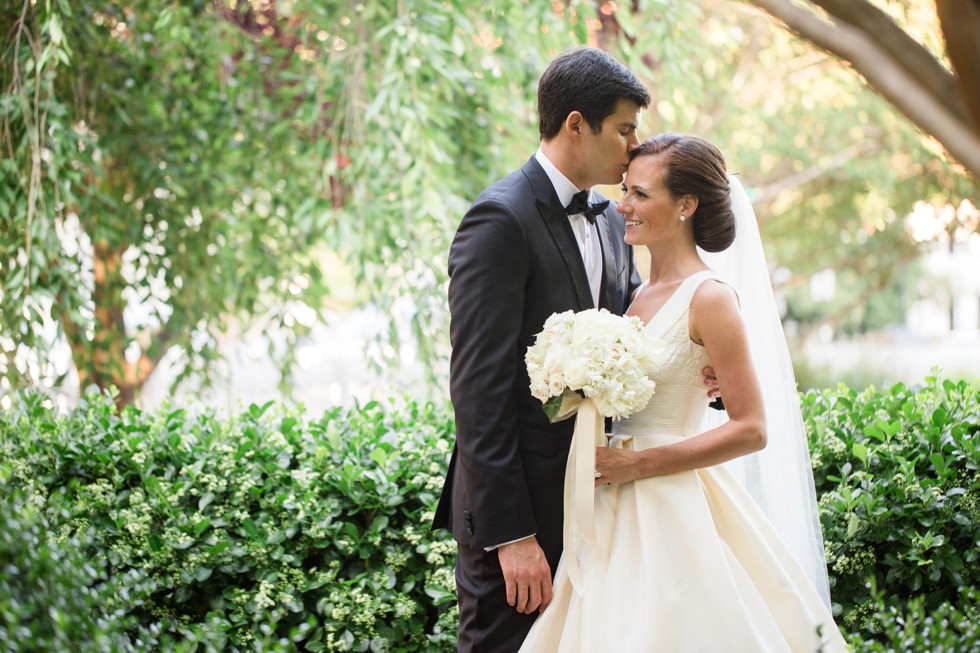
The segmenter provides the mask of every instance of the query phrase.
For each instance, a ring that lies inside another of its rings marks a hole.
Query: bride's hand
[[[606,447],[597,447],[596,452],[596,469],[600,475],[595,481],[596,486],[612,483],[625,483],[635,480],[641,476],[637,466],[639,459],[637,452],[629,449]]]

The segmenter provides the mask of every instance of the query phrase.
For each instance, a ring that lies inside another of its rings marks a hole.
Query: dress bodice
[[[691,340],[689,333],[690,304],[695,291],[704,280],[717,277],[711,271],[702,271],[687,278],[646,326],[661,338],[665,345],[657,371],[650,376],[656,384],[655,394],[644,409],[613,424],[613,434],[636,435],[669,434],[690,436],[700,434],[709,400],[703,381],[702,369],[710,364],[705,348]]]

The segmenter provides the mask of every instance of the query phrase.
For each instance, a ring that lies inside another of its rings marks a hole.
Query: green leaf
[[[866,447],[860,443],[856,442],[852,446],[851,451],[853,455],[864,463],[867,463],[868,455],[868,451]]]
[[[867,437],[873,438],[882,442],[886,442],[886,437],[885,433],[880,426],[876,423],[864,427],[862,431]]]
[[[889,437],[893,437],[897,435],[901,430],[902,426],[900,421],[896,420],[896,421],[888,423],[883,423],[882,427],[886,433]]]
[[[369,455],[371,459],[375,461],[379,466],[384,467],[386,462],[388,459],[388,453],[384,448],[380,447],[376,447],[371,451]]]
[[[543,409],[550,422],[553,421],[555,416],[557,415],[560,409],[563,397],[560,395],[551,397],[543,403]]]
[[[214,501],[215,497],[214,493],[209,491],[201,496],[198,502],[198,511],[203,511]]]
[[[220,554],[226,550],[231,546],[230,542],[226,540],[222,540],[214,544],[214,545],[207,549],[208,554],[211,556],[216,556]]]
[[[161,10],[154,26],[154,31],[158,31],[168,26],[172,21],[174,14],[170,8],[164,7]]]
[[[56,46],[60,46],[64,40],[64,33],[61,26],[60,18],[58,14],[51,14],[47,24],[48,33],[52,43]]]
[[[210,519],[205,518],[195,524],[194,529],[195,537],[200,537],[203,532],[209,527],[211,522]]]
[[[246,518],[242,523],[243,528],[248,536],[251,538],[257,539],[260,538],[260,532],[257,526],[254,521],[250,518]]]
[[[945,475],[948,468],[947,460],[939,453],[934,453],[929,456],[929,460],[940,475]]]

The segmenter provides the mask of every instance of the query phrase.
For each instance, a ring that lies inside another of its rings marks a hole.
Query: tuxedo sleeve
[[[494,200],[475,203],[463,218],[450,249],[448,298],[451,317],[450,331],[452,346],[450,392],[456,416],[457,477],[456,501],[462,500],[474,547],[490,547],[532,535],[536,529],[519,446],[517,419],[517,393],[524,353],[517,350],[523,319],[529,260],[526,236],[519,221],[510,208]]]
[[[628,289],[625,300],[625,304],[622,308],[622,314],[627,311],[633,299],[636,292],[642,284],[643,281],[636,266],[634,248],[629,246],[628,251],[629,278]]]

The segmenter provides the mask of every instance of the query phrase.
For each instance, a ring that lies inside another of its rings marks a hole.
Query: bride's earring
[[[686,216],[683,214],[681,214],[678,219],[679,219],[680,222],[684,222],[686,220]]]

